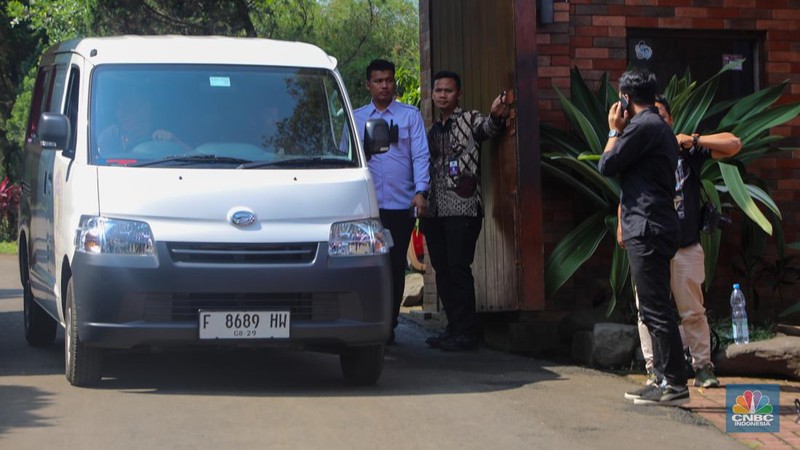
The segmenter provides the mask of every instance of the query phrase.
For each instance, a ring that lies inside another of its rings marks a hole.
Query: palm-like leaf
[[[586,112],[585,117],[594,130],[591,134],[595,136],[604,134],[608,132],[608,128],[607,121],[603,119],[606,112],[605,104],[601,102],[600,98],[591,91],[586,84],[578,81],[582,79],[579,70],[576,68],[571,71],[571,103],[577,110]],[[562,107],[564,103],[562,99]]]
[[[701,120],[704,118],[716,92],[717,86],[716,78],[714,78],[687,96],[685,100],[679,105],[680,107],[673,117],[673,128],[676,133],[690,134],[696,131]]]
[[[587,185],[582,178],[576,177],[574,173],[565,171],[548,161],[544,159],[541,163],[544,170],[565,182],[590,199],[600,207],[608,207],[608,200],[596,193],[591,186]]]
[[[745,214],[763,230],[770,235],[772,234],[772,225],[755,204],[746,187],[737,166],[720,162],[719,164],[723,179],[733,199]]]
[[[714,279],[719,253],[719,247],[721,239],[721,231],[717,229],[710,233],[701,233],[701,244],[704,250],[704,266],[705,270],[706,290],[710,285],[710,280]],[[714,183],[707,179],[701,179],[705,200],[713,204],[717,211],[722,211],[721,201]]]
[[[585,144],[572,134],[567,133],[546,124],[540,124],[540,144],[543,152],[551,149],[562,153],[566,153],[576,157],[586,150]]]
[[[610,276],[611,296],[607,309],[606,314],[609,315],[613,312],[623,291],[627,285],[629,274],[629,263],[626,251],[618,245],[615,245],[612,255],[611,270]],[[606,216],[606,226],[612,236],[616,235],[617,224],[618,222],[616,215]]]
[[[777,100],[788,83],[788,79],[780,84],[763,89],[740,99],[734,101],[721,103],[720,107],[730,106],[730,110],[720,121],[718,128],[723,129],[734,126],[767,109]]]
[[[610,84],[608,73],[603,73],[598,84],[597,97],[603,106],[599,113],[599,117],[605,117],[611,104],[615,103],[618,99],[618,93],[611,83]],[[608,132],[607,123],[604,121],[600,131]]]
[[[732,129],[732,133],[740,138],[744,148],[751,141],[759,138],[764,131],[787,122],[800,115],[800,102],[783,105],[763,111],[748,118],[748,120],[741,122]]]
[[[571,71],[570,99],[555,88],[565,114],[571,125],[572,133],[567,133],[541,124],[542,164],[543,169],[564,181],[593,202],[599,209],[559,242],[547,261],[545,271],[546,296],[552,296],[592,255],[609,233],[614,247],[609,276],[612,291],[608,312],[614,309],[629,280],[629,265],[625,251],[615,244],[616,210],[620,188],[616,179],[603,177],[597,170],[596,162],[606,142],[608,107],[617,100],[617,93],[604,73],[594,93],[585,83],[577,69]],[[725,161],[706,161],[701,172],[706,201],[712,202],[721,212],[723,206],[737,205],[749,219],[744,224],[750,235],[759,238],[747,247],[758,253],[766,241],[764,232],[773,233],[781,240],[780,210],[764,187],[754,184],[758,179],[747,173],[747,164],[771,152],[783,150],[774,146],[782,137],[769,135],[771,128],[789,121],[800,115],[800,102],[773,107],[788,83],[782,83],[739,99],[713,103],[720,75],[733,67],[737,63],[731,63],[722,68],[717,74],[700,84],[693,80],[688,69],[681,77],[675,76],[670,79],[664,94],[671,102],[675,132],[687,134],[704,131],[698,129],[700,123],[712,116],[725,114],[717,129],[703,134],[730,131],[742,140],[742,151]],[[710,285],[716,270],[722,232],[718,230],[710,234],[701,233],[701,242],[705,250],[706,287]],[[721,194],[733,200],[723,203]],[[756,202],[765,206],[764,213],[759,209]]]
[[[590,216],[563,238],[557,245],[547,260],[545,267],[545,294],[548,298],[554,293],[577,271],[579,267],[593,255],[600,243],[607,233],[605,221],[607,214],[605,210],[601,210]]]
[[[595,163],[586,161],[582,161],[574,157],[568,155],[550,154],[543,155],[543,157],[551,161],[559,163],[578,172],[591,186],[596,191],[615,202],[619,197],[620,188],[618,182],[614,179],[607,178],[599,172]]]
[[[563,109],[582,141],[585,142],[589,150],[593,153],[598,153],[602,152],[601,144],[596,131],[592,124],[592,121],[588,119],[584,113],[573,103],[557,88],[554,88],[560,100]]]

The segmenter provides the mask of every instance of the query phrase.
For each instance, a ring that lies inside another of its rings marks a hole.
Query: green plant
[[[402,102],[419,108],[421,99],[420,96],[421,92],[420,90],[419,67],[416,67],[412,70],[406,67],[398,67],[396,71],[396,78],[398,90],[400,94],[398,100]]]
[[[779,254],[778,260],[771,264],[765,264],[765,269],[767,281],[767,287],[778,292],[779,298],[783,301],[783,296],[782,287],[787,286],[794,285],[800,282],[800,263],[798,263],[798,255],[791,255]],[[776,321],[800,313],[800,301],[796,301],[793,305],[778,313],[774,318]],[[800,242],[795,242],[786,245],[786,249],[800,250]]]
[[[17,245],[15,241],[11,241],[9,242],[0,242],[0,254],[16,254],[18,251]]]
[[[730,317],[725,317],[718,320],[710,321],[709,325],[717,334],[719,339],[720,349],[723,350],[734,343],[732,333],[732,325]],[[754,342],[766,340],[770,339],[776,336],[774,325],[769,321],[762,322],[750,320],[748,329],[749,331],[749,341]]]
[[[618,95],[604,73],[595,92],[588,87],[576,68],[571,73],[570,98],[555,87],[563,110],[572,127],[569,133],[545,124],[540,125],[543,169],[566,183],[587,198],[595,208],[582,222],[559,242],[547,260],[545,267],[545,295],[552,295],[604,244],[614,246],[609,278],[612,293],[608,308],[609,313],[615,308],[619,297],[629,284],[627,254],[615,244],[616,214],[620,188],[616,179],[604,177],[598,171],[596,161],[601,154],[607,140],[607,111]],[[754,202],[762,203],[770,214],[780,219],[780,212],[761,181],[747,172],[746,165],[772,151],[784,150],[773,146],[782,137],[769,135],[770,128],[789,121],[800,114],[800,102],[773,107],[788,81],[736,100],[713,104],[719,75],[733,67],[731,63],[701,85],[693,80],[688,70],[681,78],[672,77],[664,93],[671,101],[676,133],[692,134],[703,120],[721,113],[725,113],[715,130],[701,130],[705,133],[729,131],[741,138],[743,148],[736,156],[725,161],[710,160],[703,166],[702,180],[706,196],[720,210],[736,206],[744,212],[747,218],[767,233],[772,234],[774,226]],[[706,254],[706,279],[710,282],[714,276],[721,234],[717,231],[702,238]],[[734,203],[722,203],[730,199]]]

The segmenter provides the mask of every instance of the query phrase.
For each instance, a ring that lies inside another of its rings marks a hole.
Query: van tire
[[[85,346],[80,339],[78,327],[78,314],[75,305],[73,282],[70,278],[67,287],[65,309],[64,313],[65,325],[65,375],[70,384],[81,387],[94,385],[101,380],[102,350]]]
[[[340,354],[340,364],[343,376],[347,382],[353,385],[374,385],[381,376],[384,360],[384,344],[377,345],[347,348],[344,352]]]
[[[29,344],[34,347],[45,347],[51,345],[55,340],[58,324],[35,300],[30,285],[30,281],[26,278],[23,289],[23,310],[25,338]]]

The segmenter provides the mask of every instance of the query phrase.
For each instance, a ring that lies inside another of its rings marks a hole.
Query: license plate
[[[208,311],[200,310],[199,315],[199,339],[256,339],[289,338],[290,322],[290,312],[286,311]]]

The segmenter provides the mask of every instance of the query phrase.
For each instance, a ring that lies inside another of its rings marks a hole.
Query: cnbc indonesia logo
[[[778,401],[780,387],[766,385],[758,389],[748,388],[743,391],[739,390],[742,394],[737,396],[735,392],[727,392],[728,401],[728,425],[725,431],[734,432],[776,431],[779,426],[779,415],[773,414],[774,408],[770,401],[768,393],[774,395],[774,400]],[[727,387],[727,389],[736,388],[735,384]]]
[[[773,411],[773,407],[768,396],[764,395],[758,390],[754,391],[746,390],[743,394],[736,397],[736,403],[732,408],[733,415],[732,421],[742,423],[738,426],[769,426],[774,418]]]

